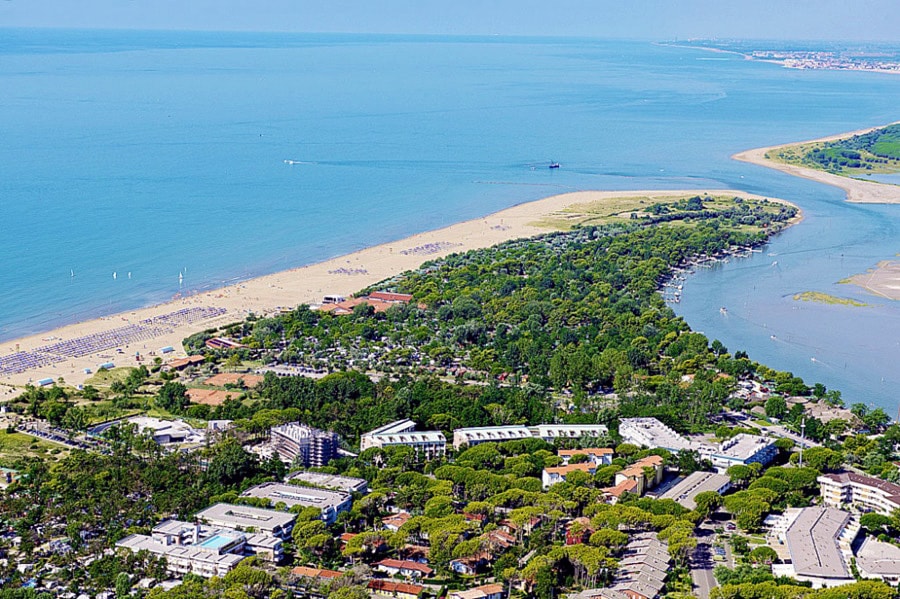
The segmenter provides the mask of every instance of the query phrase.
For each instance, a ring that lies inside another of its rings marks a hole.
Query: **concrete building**
[[[365,479],[328,474],[316,472],[302,471],[289,474],[286,481],[299,481],[314,487],[322,488],[350,493],[354,492],[364,494],[368,493],[368,484]]]
[[[798,509],[788,509],[782,517],[786,524],[775,527],[785,531],[777,536],[786,546],[790,556],[790,563],[773,565],[772,571],[775,576],[783,575],[809,582],[816,588],[838,586],[856,581],[848,567],[852,554],[851,546],[859,530],[859,524],[853,521],[849,513],[829,507],[814,507]]]
[[[444,456],[446,452],[446,438],[441,431],[431,431],[415,432],[415,422],[409,419],[396,421],[375,429],[362,435],[360,441],[360,450],[364,451],[372,447],[383,447],[400,445],[412,447],[417,453],[420,459],[429,460]]]
[[[274,449],[284,462],[308,468],[325,466],[332,459],[337,458],[339,445],[337,434],[333,432],[327,432],[297,423],[290,423],[274,427],[270,430],[270,439]]]
[[[689,475],[660,495],[658,499],[672,499],[684,507],[691,510],[696,508],[695,497],[701,493],[711,491],[721,495],[731,488],[730,479],[727,475],[698,471]]]
[[[243,505],[235,505],[219,503],[198,512],[195,517],[199,520],[208,524],[243,531],[251,530],[282,539],[289,539],[296,518],[295,514]]]
[[[900,581],[900,548],[890,543],[883,542],[871,537],[867,537],[857,551],[856,556],[856,563],[859,574],[863,578],[880,580],[896,587]]]
[[[204,430],[195,429],[182,420],[162,420],[157,418],[141,416],[137,416],[128,419],[126,422],[136,425],[139,433],[147,433],[151,434],[155,442],[161,445],[188,443],[202,443],[207,438]]]
[[[512,425],[508,426],[474,427],[458,429],[454,430],[453,446],[456,450],[464,446],[471,446],[486,442],[502,442],[512,440],[538,438],[551,443],[558,439],[579,439],[587,437],[594,438],[607,435],[609,431],[605,425],[577,424],[542,424],[531,427]]]
[[[119,541],[117,545],[136,553],[145,550],[155,555],[166,558],[168,568],[171,573],[182,576],[190,572],[205,577],[222,576],[232,569],[246,556],[255,555],[276,563],[283,558],[282,540],[269,535],[240,533],[236,530],[174,520],[167,520],[154,527],[150,535],[133,534]]]
[[[823,504],[835,507],[843,507],[848,506],[863,512],[875,512],[888,516],[900,507],[900,486],[883,480],[850,472],[835,474],[825,474],[818,477]]]
[[[733,465],[742,464],[746,465],[755,462],[765,465],[772,461],[778,452],[772,440],[764,437],[746,434],[740,434],[717,445],[698,441],[689,440],[655,418],[625,418],[620,421],[620,434],[625,442],[643,447],[665,449],[674,453],[681,451],[696,451],[702,459],[708,459],[721,473]]]
[[[759,436],[742,433],[724,441],[718,446],[712,446],[708,449],[699,447],[700,456],[710,460],[713,465],[722,472],[735,465],[748,465],[752,463],[769,464],[777,455],[779,450],[775,446],[773,440]]]
[[[624,418],[620,420],[619,433],[622,438],[623,442],[641,447],[654,448],[662,448],[674,453],[684,450],[696,449],[689,440],[655,418]]]
[[[329,525],[335,523],[338,513],[351,510],[352,498],[348,493],[329,491],[273,482],[267,482],[252,487],[243,492],[242,497],[252,497],[268,499],[275,505],[282,503],[289,509],[298,505],[305,507],[314,507],[320,509],[322,520]]]
[[[626,546],[611,588],[629,599],[654,599],[659,596],[665,585],[665,581],[671,563],[666,544],[658,540],[655,533],[634,535]]]
[[[573,472],[583,472],[591,476],[596,472],[596,466],[590,462],[584,462],[556,467],[545,468],[542,473],[542,478],[543,488],[546,489],[555,484],[566,481],[566,477]]]

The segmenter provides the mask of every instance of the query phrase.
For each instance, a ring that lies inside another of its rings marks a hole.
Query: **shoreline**
[[[767,199],[774,202],[790,202],[735,190],[638,190],[569,192],[519,204],[492,214],[361,250],[324,261],[266,275],[155,305],[70,324],[30,336],[0,342],[0,366],[14,355],[27,363],[40,356],[40,361],[17,373],[0,371],[0,385],[20,386],[45,379],[64,379],[67,385],[81,385],[101,363],[112,362],[117,366],[135,366],[149,362],[167,346],[175,349],[164,358],[184,357],[183,339],[200,331],[243,320],[251,313],[263,316],[304,304],[319,304],[326,294],[351,295],[361,289],[420,266],[424,262],[460,252],[489,247],[506,241],[562,230],[540,224],[541,220],[574,205],[636,195],[660,198],[706,194],[732,194],[751,199]],[[34,351],[53,346],[52,359],[47,363],[48,351]],[[94,343],[102,345],[101,349],[90,351]],[[801,212],[788,226],[800,221]],[[135,353],[140,353],[142,361],[135,360]]]
[[[863,180],[834,174],[815,169],[782,163],[766,158],[767,152],[804,144],[836,141],[863,134],[888,126],[900,123],[897,122],[810,140],[793,142],[742,151],[732,155],[732,159],[778,170],[794,176],[800,177],[843,189],[849,203],[900,204],[900,186]]]

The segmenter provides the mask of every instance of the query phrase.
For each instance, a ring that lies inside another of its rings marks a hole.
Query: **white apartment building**
[[[281,539],[263,534],[246,534],[230,529],[174,520],[166,520],[152,529],[151,535],[133,534],[119,541],[116,545],[136,552],[145,550],[155,555],[166,558],[168,571],[176,575],[191,573],[205,577],[222,576],[232,569],[247,555],[255,555],[276,563],[283,559],[283,544]]]
[[[542,424],[531,427],[512,425],[507,426],[475,427],[463,428],[454,430],[453,445],[455,449],[487,442],[501,442],[515,440],[538,438],[551,443],[557,439],[579,439],[585,437],[599,437],[608,434],[607,426],[596,424]]]
[[[412,447],[417,453],[420,459],[429,460],[444,456],[446,452],[446,438],[441,431],[415,431],[416,426],[415,422],[409,419],[404,419],[387,424],[362,435],[360,441],[360,450],[364,451],[372,447],[382,447],[402,445]]]
[[[252,487],[243,492],[242,497],[252,497],[269,499],[274,506],[282,502],[289,509],[298,505],[305,507],[314,507],[320,509],[322,520],[329,525],[335,523],[338,513],[351,510],[352,498],[348,493],[324,490],[274,482],[267,482]]]
[[[295,514],[275,510],[259,508],[250,506],[219,503],[198,512],[195,517],[200,521],[216,526],[238,530],[264,534],[281,539],[289,539],[296,518]]]
[[[888,516],[900,507],[900,485],[851,472],[845,472],[837,474],[825,474],[818,477],[823,504],[835,507],[849,506],[863,512],[875,512]]]

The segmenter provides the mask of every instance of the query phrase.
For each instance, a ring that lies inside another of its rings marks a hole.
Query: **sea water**
[[[47,330],[58,325],[138,307],[255,276],[314,262],[556,193],[586,189],[735,189],[792,200],[805,210],[803,223],[776,237],[763,253],[700,272],[687,281],[678,311],[696,329],[761,362],[843,391],[847,403],[867,402],[895,412],[900,381],[900,305],[836,282],[897,255],[900,206],[851,205],[838,189],[730,159],[731,154],[749,148],[806,139],[895,121],[900,76],[857,72],[791,70],[730,55],[637,42],[567,39],[17,30],[0,30],[0,249],[3,279],[0,295],[0,341]],[[866,308],[798,302],[794,293],[817,291],[866,301]]]

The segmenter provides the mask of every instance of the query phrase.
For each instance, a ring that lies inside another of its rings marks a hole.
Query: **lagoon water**
[[[900,305],[836,282],[897,255],[900,207],[845,204],[841,190],[729,159],[738,150],[810,138],[896,121],[900,76],[855,72],[790,70],[729,55],[636,42],[548,39],[16,30],[0,30],[0,254],[4,278],[0,298],[0,341],[71,322],[167,300],[173,296],[316,261],[557,193],[582,189],[737,188],[792,200],[805,210],[805,222],[778,236],[761,254],[702,271],[687,282],[678,312],[696,329],[771,366],[841,390],[847,402],[871,403],[897,413],[900,375]],[[791,296],[806,290],[865,300],[870,307],[859,308],[794,301]]]

